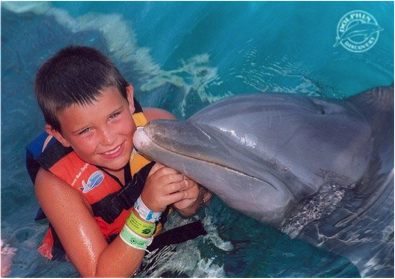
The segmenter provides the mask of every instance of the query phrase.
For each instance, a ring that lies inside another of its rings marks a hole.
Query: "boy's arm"
[[[133,275],[140,265],[144,255],[145,251],[132,248],[121,240],[119,236],[110,244],[108,244],[94,218],[89,205],[77,191],[51,173],[42,169],[40,169],[37,175],[35,185],[36,195],[40,205],[54,228],[66,252],[68,257],[82,277],[127,277]]]
[[[147,120],[149,121],[155,119],[177,119],[173,114],[165,110],[157,108],[143,108],[144,114],[145,115]]]

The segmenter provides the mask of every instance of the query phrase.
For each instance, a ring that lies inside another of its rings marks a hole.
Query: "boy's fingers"
[[[183,180],[181,180],[181,181],[168,184],[163,187],[163,193],[166,195],[170,195],[174,193],[182,191],[186,189],[185,181]]]
[[[150,176],[154,176],[157,178],[159,178],[163,176],[174,174],[180,174],[175,170],[171,168],[165,166],[158,163],[156,163],[153,167],[150,172]]]
[[[170,175],[165,175],[160,177],[156,180],[157,184],[158,185],[162,185],[162,187],[166,188],[170,186],[168,185],[180,183],[185,187],[187,185],[182,175],[178,174],[172,174]]]
[[[183,191],[178,191],[173,193],[169,195],[167,195],[164,199],[165,203],[169,205],[180,201],[184,199],[185,195],[185,192]]]

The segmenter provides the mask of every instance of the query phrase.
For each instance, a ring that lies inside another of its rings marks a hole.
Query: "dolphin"
[[[144,127],[137,129],[134,138],[135,148],[145,156],[169,166],[185,174],[213,192],[229,206],[247,215],[272,226],[293,237],[304,239],[319,247],[323,247],[348,258],[356,265],[363,277],[394,277],[394,250],[393,246],[394,218],[394,84],[390,86],[377,87],[342,100],[311,97],[297,94],[266,93],[242,95],[223,99],[208,106],[185,121],[169,120],[152,120]]]

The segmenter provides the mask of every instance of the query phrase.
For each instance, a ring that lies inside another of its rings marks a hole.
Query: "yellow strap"
[[[146,165],[152,161],[139,154],[134,148],[130,158],[130,167],[132,176],[138,172],[138,171]],[[132,116],[135,123],[136,127],[140,127],[145,126],[148,121],[147,120],[142,111],[137,113],[134,113]]]
[[[138,172],[138,171],[146,165],[150,163],[152,161],[139,154],[134,148],[130,158],[130,168],[132,176]]]
[[[145,126],[148,121],[147,120],[143,113],[144,112],[140,112],[132,114],[132,117],[136,126],[136,127],[140,127]]]

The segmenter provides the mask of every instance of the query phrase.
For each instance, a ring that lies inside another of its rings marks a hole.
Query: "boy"
[[[183,216],[187,217],[193,215],[203,203],[208,201],[211,194],[186,177],[174,170],[157,163],[152,163],[134,151],[132,139],[137,126],[144,125],[147,120],[158,118],[174,119],[173,115],[163,110],[151,108],[144,109],[144,113],[133,96],[133,88],[121,75],[111,60],[95,49],[79,46],[72,46],[61,50],[53,57],[43,64],[37,73],[35,84],[36,98],[46,120],[45,131],[58,141],[52,144],[44,144],[45,149],[38,159],[40,166],[34,178],[36,196],[51,225],[40,249],[41,253],[50,258],[54,244],[60,242],[70,260],[83,277],[131,277],[141,264],[146,249],[152,241],[154,231],[163,212],[171,205]]]

